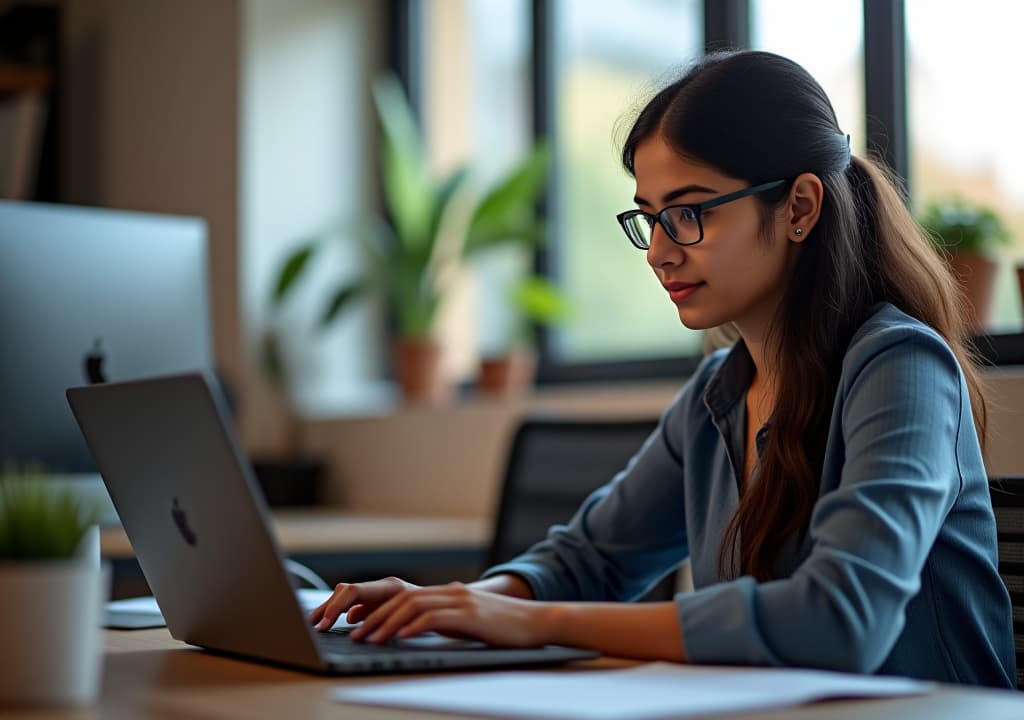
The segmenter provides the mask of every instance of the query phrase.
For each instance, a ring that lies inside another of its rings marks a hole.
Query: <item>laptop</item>
[[[528,649],[498,648],[474,641],[447,638],[432,633],[379,645],[353,642],[347,633],[352,626],[340,622],[329,633],[313,630],[288,578],[282,554],[271,529],[269,512],[230,425],[226,404],[214,379],[203,372],[67,389],[68,400],[173,638],[208,650],[324,673],[350,674],[537,665],[597,657],[592,651],[556,646]]]

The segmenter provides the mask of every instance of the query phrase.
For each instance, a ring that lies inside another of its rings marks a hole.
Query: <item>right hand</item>
[[[309,619],[317,631],[327,631],[335,624],[341,614],[347,612],[346,620],[353,624],[361,621],[382,604],[403,590],[419,587],[395,577],[391,577],[380,580],[360,583],[339,583],[329,599],[311,612]]]

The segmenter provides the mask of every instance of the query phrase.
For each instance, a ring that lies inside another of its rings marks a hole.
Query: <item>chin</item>
[[[682,324],[689,329],[694,331],[705,330],[715,327],[723,323],[719,320],[709,317],[701,313],[679,308],[678,311],[679,318]]]

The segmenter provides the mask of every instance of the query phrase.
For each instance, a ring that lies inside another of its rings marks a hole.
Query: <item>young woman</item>
[[[587,499],[568,525],[553,527],[544,541],[470,585],[417,587],[395,578],[343,585],[309,619],[324,631],[345,611],[350,622],[364,621],[353,637],[375,643],[432,630],[515,647],[560,643],[638,659],[808,667],[1010,687],[1015,675],[1010,600],[997,571],[995,527],[979,439],[985,436],[985,409],[954,282],[917,227],[887,175],[870,160],[854,156],[823,90],[799,65],[763,51],[712,54],[652,99],[636,120],[622,153],[624,167],[636,178],[636,207],[617,216],[628,240],[642,251],[686,327],[700,330],[732,323],[741,340],[705,359],[626,468]],[[697,590],[663,603],[630,603],[689,556]]]

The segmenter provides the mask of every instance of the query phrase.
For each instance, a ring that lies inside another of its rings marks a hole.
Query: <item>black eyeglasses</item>
[[[704,211],[742,198],[776,188],[786,183],[785,178],[750,187],[699,203],[667,206],[656,214],[651,214],[639,209],[630,210],[616,215],[617,219],[631,243],[640,250],[649,250],[655,224],[660,224],[669,238],[678,245],[685,246],[694,245],[702,241],[704,235],[701,217]]]

